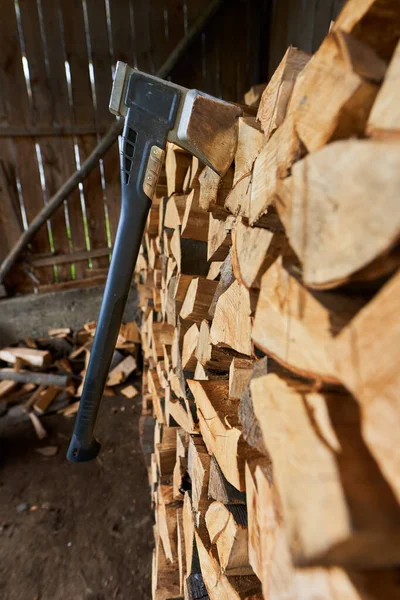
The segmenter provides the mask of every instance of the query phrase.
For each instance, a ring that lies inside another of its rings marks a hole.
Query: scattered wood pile
[[[48,435],[41,421],[41,417],[49,414],[60,413],[67,417],[71,417],[77,413],[96,326],[95,321],[84,324],[81,330],[74,332],[69,328],[49,329],[47,338],[27,338],[17,346],[2,348],[0,352],[0,407],[3,412],[13,405],[18,404],[22,413],[28,415],[40,440]],[[104,395],[116,395],[116,385],[119,392],[131,399],[140,393],[128,380],[131,374],[136,373],[140,338],[138,327],[134,321],[121,326]]]
[[[142,316],[141,336],[144,355],[142,428],[144,447],[152,447],[151,422],[155,416],[154,449],[148,464],[155,512],[153,578],[153,599],[255,600],[260,599],[355,600],[399,598],[400,590],[395,568],[400,562],[400,377],[399,260],[400,120],[397,74],[400,68],[400,4],[394,1],[350,0],[318,51],[312,57],[291,46],[262,94],[257,117],[242,116],[238,123],[238,144],[234,163],[223,178],[175,146],[168,147],[166,162],[167,192],[161,187],[150,214],[136,273]]]

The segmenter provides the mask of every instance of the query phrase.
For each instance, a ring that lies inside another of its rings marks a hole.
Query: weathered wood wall
[[[1,0],[2,14],[0,21],[0,260],[4,257],[30,222],[52,195],[92,150],[113,119],[108,109],[113,69],[118,59],[154,74],[204,8],[205,0]],[[244,92],[253,84],[267,79],[267,73],[272,71],[290,43],[313,50],[325,33],[340,1],[330,0],[232,0],[225,3],[171,75],[172,80],[188,87],[196,87],[227,100],[242,100]],[[118,148],[116,144],[93,171],[84,184],[74,191],[48,224],[38,233],[23,260],[13,269],[6,282],[9,293],[47,290],[53,287],[73,287],[83,279],[89,284],[104,280],[119,215],[119,177]],[[311,28],[308,18],[314,18]]]

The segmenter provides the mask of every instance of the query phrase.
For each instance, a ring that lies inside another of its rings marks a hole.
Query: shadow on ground
[[[7,600],[146,600],[151,597],[152,520],[148,482],[138,436],[138,421],[140,413],[140,400],[121,397],[105,398],[98,423],[97,436],[103,445],[100,457],[94,462],[82,465],[72,465],[66,461],[65,456],[74,421],[58,415],[44,418],[43,423],[50,435],[39,442],[29,420],[0,418],[0,599]],[[36,452],[39,447],[58,446],[58,453],[52,457],[45,457]]]

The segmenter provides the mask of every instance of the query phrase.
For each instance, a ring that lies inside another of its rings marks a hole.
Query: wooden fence
[[[4,257],[36,214],[93,149],[114,118],[108,110],[113,70],[118,59],[154,74],[204,8],[207,0],[2,0],[0,24],[0,261]],[[84,280],[88,284],[104,280],[119,215],[120,196],[118,147],[116,143],[81,186],[73,192],[63,206],[36,236],[27,253],[7,277],[6,283],[9,293],[23,293],[76,286]],[[187,87],[196,87],[227,100],[241,100],[245,91],[253,84],[267,79],[268,59],[273,69],[291,40],[279,34],[279,29],[289,20],[291,0],[232,0],[225,3],[171,74],[172,80]],[[326,34],[334,2],[323,0],[325,15],[318,27]],[[269,52],[269,39],[275,40],[273,50]],[[313,0],[313,12],[318,1]]]

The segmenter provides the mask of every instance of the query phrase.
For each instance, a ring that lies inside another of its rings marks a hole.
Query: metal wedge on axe
[[[131,68],[127,64],[118,62],[110,102],[110,111],[116,115],[125,118],[120,156],[121,166],[121,213],[110,266],[76,422],[67,457],[71,462],[82,462],[95,459],[101,446],[94,436],[94,428],[118,334],[147,218],[163,162],[167,140],[174,143],[193,154],[222,177],[231,165],[237,146],[237,119],[243,113],[240,107],[195,90],[190,90]]]

